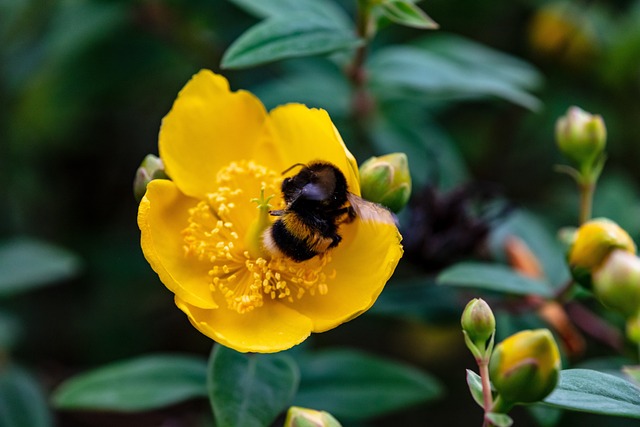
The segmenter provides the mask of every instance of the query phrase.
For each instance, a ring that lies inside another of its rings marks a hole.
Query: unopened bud
[[[360,180],[362,196],[365,199],[382,205],[397,213],[406,205],[411,194],[411,179],[409,171],[407,156],[403,153],[393,153],[378,157],[373,157],[364,162],[360,167]]]
[[[321,411],[293,406],[289,410],[285,422],[284,427],[341,427],[341,424],[330,414],[324,411]]]
[[[569,108],[566,115],[559,118],[556,123],[556,138],[558,146],[561,152],[579,165],[591,165],[595,159],[599,157],[604,150],[606,143],[606,128],[603,120],[600,115],[593,115],[577,107],[574,106]]]
[[[589,221],[583,224],[577,231],[572,245],[569,251],[568,261],[573,275],[575,279],[584,284],[588,284],[588,279],[595,268],[599,267],[613,250],[618,249],[634,254],[636,253],[636,246],[628,233],[614,222],[605,218],[597,218]]]
[[[553,391],[558,381],[561,364],[559,351],[556,343],[549,329],[538,329],[521,331],[507,338],[496,346],[491,358],[489,368],[491,381],[500,396],[505,402],[518,403],[530,403],[540,401]]]
[[[593,290],[597,298],[606,306],[620,313],[627,318],[636,315],[640,310],[640,258],[633,254],[622,250],[614,250],[606,259],[602,266],[594,271],[592,277]]]
[[[164,163],[159,157],[150,154],[145,157],[137,171],[134,179],[133,188],[135,198],[139,202],[145,194],[148,183],[154,179],[166,179],[168,178],[164,170]]]
[[[461,319],[461,325],[463,330],[474,345],[482,352],[485,350],[487,342],[491,337],[495,331],[495,318],[491,309],[487,303],[483,300],[478,298],[474,298],[468,303],[463,312]]]

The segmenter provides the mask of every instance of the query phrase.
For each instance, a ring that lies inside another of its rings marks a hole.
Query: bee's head
[[[297,164],[286,170],[285,173],[297,166],[302,166],[302,169],[295,175],[284,179],[282,185],[283,196],[289,208],[293,208],[297,205],[302,205],[311,206],[315,205],[332,208],[340,208],[346,201],[346,196],[347,186],[345,177],[339,169],[330,163],[315,162],[308,165],[303,165]]]

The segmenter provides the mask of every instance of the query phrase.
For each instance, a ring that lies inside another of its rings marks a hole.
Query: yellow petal
[[[244,91],[231,92],[227,79],[208,70],[202,70],[192,78],[180,92],[170,112],[163,118],[159,138],[159,150],[168,174],[182,192],[190,196],[201,198],[205,193],[213,191],[216,175],[219,169],[233,161],[252,158],[257,146],[265,137],[267,113],[260,101],[251,93]]]
[[[357,220],[353,223],[343,226],[341,232],[343,240],[331,253],[332,261],[326,266],[326,270],[336,269],[336,278],[328,282],[328,293],[322,296],[306,297],[296,301],[289,306],[313,320],[313,332],[322,332],[333,328],[359,315],[371,307],[393,273],[403,253],[400,243],[401,236],[395,226],[383,223],[365,222]]]
[[[310,320],[304,316],[276,301],[266,301],[264,305],[248,313],[241,314],[223,307],[216,309],[202,309],[189,304],[176,297],[175,302],[180,309],[187,314],[190,321],[199,331],[221,344],[240,352],[249,352],[270,353],[285,350],[305,340],[310,334],[312,325]]]
[[[302,163],[306,164],[312,161],[319,160],[332,163],[342,171],[347,179],[349,190],[355,194],[360,195],[357,164],[354,158],[348,150],[326,111],[319,109],[310,109],[300,104],[288,104],[276,108],[270,112],[271,122],[273,133],[273,144],[266,144],[259,149],[256,156],[260,159],[277,156],[281,163],[281,167],[285,169],[296,163]]]
[[[217,306],[212,297],[209,287],[210,279],[208,275],[209,266],[192,258],[188,258],[184,255],[182,230],[187,226],[188,210],[196,204],[197,200],[183,195],[172,181],[165,180],[154,180],[149,183],[146,193],[139,206],[138,219],[138,224],[141,230],[141,244],[145,257],[153,269],[159,276],[164,285],[182,299],[194,305],[205,308],[212,308]]]

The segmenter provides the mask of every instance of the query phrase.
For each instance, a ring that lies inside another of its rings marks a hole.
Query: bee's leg
[[[333,248],[335,247],[341,242],[342,238],[339,234],[336,233],[331,236],[332,242],[329,246],[328,248]]]
[[[352,206],[348,206],[346,209],[348,210],[347,213],[348,216],[346,222],[351,222],[356,219],[356,213]]]
[[[280,216],[284,215],[285,211],[283,210],[270,210],[269,213],[270,215],[275,216]]]
[[[340,219],[339,223],[349,223],[353,221],[356,217],[356,213],[354,209],[350,206],[348,206],[339,209],[335,211],[335,217],[340,217],[344,216],[344,217]]]

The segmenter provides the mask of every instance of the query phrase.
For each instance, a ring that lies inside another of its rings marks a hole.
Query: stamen
[[[329,268],[330,255],[325,253],[304,262],[296,262],[284,257],[270,257],[257,246],[252,246],[251,242],[259,243],[263,232],[272,222],[267,210],[284,208],[280,189],[281,175],[257,164],[244,162],[232,163],[218,173],[216,183],[217,191],[210,193],[189,211],[188,225],[183,231],[184,251],[185,257],[191,257],[210,265],[209,271],[210,283],[202,283],[226,301],[228,308],[242,314],[259,308],[270,301],[286,301],[290,302],[315,295],[327,295],[330,283],[335,277],[335,270]],[[250,225],[257,223],[260,230],[252,230]],[[258,201],[258,211],[256,216],[256,205],[251,200]],[[259,191],[261,196],[257,199],[252,198]],[[254,215],[253,223],[246,219]]]

